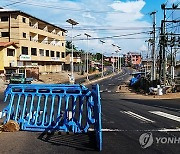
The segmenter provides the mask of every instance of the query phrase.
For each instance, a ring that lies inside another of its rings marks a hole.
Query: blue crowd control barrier
[[[76,85],[54,84],[9,84],[4,93],[5,97],[4,102],[7,102],[9,104],[3,110],[3,112],[6,116],[3,123],[6,123],[10,120],[16,120],[20,125],[21,130],[38,131],[55,131],[55,130],[68,132],[81,133],[85,132],[86,133],[91,126],[94,128],[96,135],[97,142],[97,146],[100,151],[102,150],[102,137],[101,114],[101,107],[100,96],[99,85],[93,85],[91,91],[86,87],[82,85],[74,84]]]

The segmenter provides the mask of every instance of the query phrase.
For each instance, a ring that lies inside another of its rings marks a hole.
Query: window
[[[49,50],[46,50],[46,56],[49,57]]]
[[[57,51],[56,53],[56,57],[60,57],[60,52]]]
[[[62,58],[65,58],[65,54],[66,53],[62,52]]]
[[[55,51],[51,51],[51,57],[55,57],[54,52]]]
[[[19,73],[21,73],[25,74],[25,69],[21,68],[23,69],[19,69]]]
[[[26,38],[26,33],[23,32],[23,38]]]
[[[28,47],[22,47],[22,54],[24,55],[28,55]]]
[[[37,49],[35,48],[31,48],[31,55],[37,56]]]
[[[9,37],[9,32],[1,32],[1,37]]]
[[[15,49],[11,49],[7,48],[7,56],[14,56],[15,54]]]
[[[62,46],[64,46],[64,43],[62,43]]]
[[[5,17],[1,17],[1,21],[3,22],[8,21],[8,16],[3,16]]]
[[[26,23],[26,18],[23,17],[22,20],[23,23]]]
[[[64,32],[62,32],[62,36],[64,36]]]
[[[44,56],[44,50],[43,49],[39,49],[39,52],[40,56]]]

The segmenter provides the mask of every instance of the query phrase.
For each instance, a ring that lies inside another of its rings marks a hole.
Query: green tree
[[[66,41],[66,48],[68,49],[72,49],[72,41]],[[77,46],[76,48],[73,44],[73,49],[76,50],[77,50]]]

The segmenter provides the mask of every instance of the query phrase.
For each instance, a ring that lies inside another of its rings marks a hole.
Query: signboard
[[[20,60],[29,61],[31,60],[31,56],[27,55],[20,55]]]
[[[30,65],[34,66],[38,66],[38,63],[33,63]]]
[[[60,58],[56,57],[52,57],[51,60],[54,61],[60,61]]]

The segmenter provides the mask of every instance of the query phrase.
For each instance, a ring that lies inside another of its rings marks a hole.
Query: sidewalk
[[[63,72],[48,74],[44,74],[40,75],[39,80],[36,80],[32,81],[32,84],[54,84],[69,83],[69,75],[72,73],[64,71]],[[6,83],[0,79],[0,92],[3,92],[7,86],[9,84],[7,83]],[[86,72],[84,75],[80,75],[80,73],[78,72],[74,72],[74,74],[75,80],[82,79],[86,77]],[[97,74],[98,76],[99,72],[95,72],[90,74],[89,73],[89,77],[90,77]]]
[[[49,74],[44,74],[39,76],[39,81],[35,80],[37,81],[33,81],[33,83],[40,83],[55,84],[68,83],[69,81],[69,77],[71,74],[71,72],[63,71],[62,72]],[[80,79],[86,77],[86,74],[82,75],[81,76],[79,72],[74,72],[74,76],[75,80],[78,79]],[[89,76],[96,74],[98,74],[98,72],[94,72],[96,73],[89,74]]]

